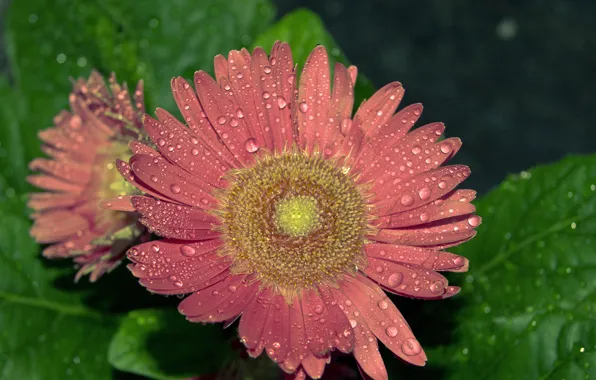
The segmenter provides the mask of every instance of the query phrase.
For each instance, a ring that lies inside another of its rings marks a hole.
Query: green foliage
[[[107,379],[111,373],[106,354],[111,335],[115,331],[117,321],[115,317],[97,312],[84,304],[84,293],[79,291],[66,291],[56,287],[65,277],[72,283],[72,271],[46,266],[40,257],[38,245],[33,242],[28,233],[30,224],[25,215],[23,202],[16,197],[0,203],[0,325],[0,371],[2,379],[59,380],[69,377],[80,379]]]
[[[261,46],[267,51],[270,49],[274,42],[278,40],[288,42],[292,49],[292,53],[294,60],[301,68],[314,47],[318,45],[322,45],[326,47],[329,53],[331,69],[336,61],[349,66],[349,61],[336,43],[331,35],[326,29],[320,17],[311,11],[304,9],[300,9],[286,15],[268,30],[256,39],[254,46]],[[356,106],[363,100],[370,97],[374,91],[374,87],[366,77],[360,73],[355,87]]]
[[[543,166],[510,178],[477,203],[479,215],[485,217],[476,238],[456,251],[470,258],[471,266],[461,294],[466,304],[459,314],[458,341],[454,349],[456,366],[452,368],[449,378],[456,380],[475,379],[585,379],[596,377],[596,210],[596,156],[571,157],[553,165]]]
[[[168,310],[142,310],[130,312],[122,322],[118,331],[112,340],[109,351],[109,361],[115,368],[161,380],[182,379],[198,374],[206,374],[213,373],[222,368],[225,363],[233,357],[231,346],[227,345],[220,325],[210,325],[204,326],[188,322],[172,307]]]

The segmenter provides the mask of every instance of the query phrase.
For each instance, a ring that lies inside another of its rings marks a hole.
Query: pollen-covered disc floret
[[[63,111],[54,118],[55,127],[40,131],[39,136],[44,143],[42,149],[51,158],[36,158],[29,164],[30,168],[41,173],[27,177],[30,183],[47,191],[30,194],[29,205],[35,212],[32,216],[35,222],[30,232],[39,243],[50,244],[42,253],[49,258],[73,258],[79,269],[76,279],[89,273],[90,280],[94,281],[120,263],[126,250],[144,231],[130,214],[110,209],[112,205],[130,210],[130,203],[126,196],[138,191],[120,176],[114,162],[117,159],[128,159],[133,153],[127,144],[132,141],[141,140],[141,116],[144,111],[142,81],[133,93],[133,103],[126,85],[120,86],[113,74],[107,84],[100,74],[94,71],[88,79],[78,79],[69,97],[71,112]],[[99,207],[100,201],[107,198],[115,198],[105,210]]]
[[[229,172],[229,186],[219,197],[222,205],[220,212],[222,220],[221,231],[227,247],[226,251],[233,259],[233,273],[256,274],[258,279],[288,295],[319,284],[334,284],[341,274],[355,273],[358,267],[365,263],[363,248],[367,222],[363,190],[356,185],[353,178],[331,161],[323,159],[321,155],[309,155],[296,151],[289,151],[276,156],[268,155],[258,160],[254,166]]]
[[[397,81],[378,90],[353,113],[356,68],[336,64],[331,75],[328,54],[323,46],[315,47],[298,77],[288,44],[276,42],[269,57],[263,49],[234,51],[215,58],[215,79],[202,71],[195,73],[194,87],[181,77],[172,80],[172,90],[185,124],[163,109],[156,109],[156,119],[146,116],[143,124],[155,147],[141,146],[128,162],[117,162],[118,170],[145,195],[132,197],[133,208],[141,216],[140,221],[163,239],[140,244],[129,250],[130,270],[152,293],[185,295],[178,309],[191,322],[232,322],[239,318],[238,334],[251,357],[266,353],[282,370],[299,378],[320,378],[334,350],[353,354],[363,373],[375,380],[385,380],[389,378],[377,346],[379,341],[404,361],[417,365],[426,363],[426,355],[407,323],[385,292],[413,298],[435,300],[455,296],[460,288],[450,285],[440,271],[464,272],[468,267],[467,259],[444,250],[472,239],[480,222],[473,205],[474,191],[454,189],[471,173],[464,165],[442,166],[459,150],[462,141],[452,137],[439,141],[445,125],[435,122],[413,129],[423,109],[417,103],[396,111],[405,91]]]

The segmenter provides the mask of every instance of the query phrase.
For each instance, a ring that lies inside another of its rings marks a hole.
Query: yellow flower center
[[[316,199],[311,196],[295,196],[283,199],[278,202],[275,207],[275,217],[274,222],[281,233],[295,237],[308,235],[313,230],[320,226],[320,219]]]
[[[292,151],[277,155],[267,155],[258,159],[252,167],[231,171],[228,179],[229,187],[218,194],[221,207],[217,212],[222,220],[221,230],[226,246],[225,253],[233,258],[232,272],[237,273],[255,274],[257,278],[286,296],[291,297],[302,290],[320,283],[333,284],[343,274],[355,272],[357,268],[366,264],[363,251],[364,239],[368,229],[367,222],[366,202],[363,196],[364,190],[338,165],[317,155],[310,156],[301,152]]]

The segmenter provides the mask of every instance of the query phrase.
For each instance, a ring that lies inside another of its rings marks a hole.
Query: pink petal
[[[161,226],[167,226],[172,228],[191,229],[212,229],[213,225],[218,224],[218,218],[199,209],[160,201],[153,198],[140,196],[132,196],[132,203],[135,210],[141,213],[146,219],[150,220],[150,224],[155,224]]]
[[[262,334],[265,322],[267,321],[273,295],[271,288],[267,287],[260,291],[247,307],[242,315],[239,326],[239,334],[241,342],[249,349],[254,349],[261,344]]]
[[[309,353],[305,331],[303,314],[301,305],[297,297],[289,308],[289,318],[291,331],[289,339],[290,341],[290,349],[285,360],[284,365],[285,369],[290,372],[295,372],[301,362]]]
[[[208,118],[199,102],[196,94],[190,85],[182,78],[179,77],[172,79],[171,85],[174,96],[179,109],[189,127],[194,133],[194,138],[204,146],[208,147],[214,155],[220,158],[230,166],[235,167],[241,166],[239,162],[234,158],[232,154],[218,137]],[[191,138],[193,145],[196,141]]]
[[[429,172],[416,175],[406,180],[397,179],[384,183],[378,191],[375,206],[377,209],[377,215],[383,216],[411,210],[429,203],[447,194],[469,176],[470,170],[467,166],[461,165],[452,165],[443,167]]]
[[[74,255],[88,254],[98,248],[90,243],[105,233],[86,230],[82,232],[80,236],[78,234],[72,236],[58,244],[51,245],[44,249],[42,253],[44,257],[51,258],[49,259],[70,257]]]
[[[375,236],[371,236],[372,239],[380,242],[419,246],[425,247],[451,243],[470,238],[476,234],[474,228],[481,224],[481,218],[475,215],[470,217],[466,216],[446,219],[428,226],[422,226],[417,228],[401,229],[381,229]]]
[[[74,195],[67,193],[31,193],[29,196],[28,204],[27,202],[28,207],[36,211],[43,211],[51,209],[60,208],[66,208],[71,207],[82,201]]]
[[[137,108],[138,113],[143,114],[145,114],[144,90],[144,84],[143,80],[139,80],[135,89],[133,96],[136,108]]]
[[[335,338],[333,347],[344,353],[350,353],[354,347],[354,336],[348,320],[339,306],[337,301],[329,290],[329,289],[319,286],[318,288],[321,298],[325,304],[327,315],[327,324],[331,325],[335,325],[335,331],[338,332]]]
[[[461,190],[457,190],[449,194],[445,197],[443,198],[447,201],[456,200],[462,202],[470,202],[475,199],[476,195],[476,191],[467,189],[463,189]]]
[[[276,85],[277,93],[277,110],[273,114],[279,114],[279,128],[282,140],[280,144],[275,143],[275,151],[279,153],[285,148],[291,148],[295,133],[292,121],[292,110],[296,108],[294,92],[296,84],[295,81],[295,69],[291,50],[288,44],[276,42],[272,48],[270,58],[272,73]]]
[[[196,322],[203,321],[212,323],[228,321],[229,320],[234,321],[241,315],[257,293],[260,284],[257,282],[250,283],[246,282],[242,282],[233,293],[213,309],[206,314],[198,316],[187,315],[189,321]]]
[[[404,95],[404,90],[400,82],[392,82],[377,91],[372,97],[361,104],[354,116],[353,122],[362,128],[366,135],[372,135],[390,120]]]
[[[350,351],[353,346],[353,339],[350,324],[336,304],[331,303],[328,295],[326,304],[315,289],[311,289],[303,292],[302,307],[307,344],[312,354],[318,357],[324,357],[333,349],[337,346],[341,347],[346,351]]]
[[[291,330],[290,325],[289,308],[283,296],[279,295],[273,297],[267,322],[264,326],[262,334],[262,338],[265,350],[268,356],[275,362],[283,362],[287,355],[290,348],[289,342]]]
[[[40,214],[34,215],[35,222],[30,231],[31,236],[39,243],[46,244],[60,241],[72,236],[89,228],[89,222],[81,216],[72,212],[60,210],[48,211]]]
[[[426,224],[452,217],[471,214],[475,212],[475,207],[471,204],[466,202],[462,202],[458,200],[446,201],[441,199],[409,211],[386,216],[378,220],[375,224],[380,228],[402,228]]]
[[[435,271],[440,271],[463,272],[467,271],[469,263],[465,257],[446,252],[402,245],[376,244],[366,244],[365,249],[367,256],[379,259],[400,263],[418,266]]]
[[[61,161],[69,160],[70,158],[69,153],[59,149],[57,149],[49,145],[44,144],[41,147],[42,152],[54,159]],[[89,163],[94,162],[90,159],[89,161],[80,161]]]
[[[340,126],[340,133],[344,136],[337,154],[339,156],[348,157],[349,162],[353,162],[354,158],[360,154],[365,142],[365,135],[363,130],[349,119],[345,119]]]
[[[195,84],[200,103],[210,122],[219,137],[233,154],[238,156],[238,160],[245,165],[252,163],[255,159],[251,156],[255,151],[246,148],[246,145],[255,138],[250,132],[244,118],[238,118],[237,109],[239,108],[232,102],[228,98],[209,75],[204,72],[200,71],[195,74]]]
[[[145,128],[151,138],[157,146],[160,152],[172,162],[193,175],[196,180],[204,181],[216,187],[220,186],[220,179],[230,167],[225,164],[201,144],[198,138],[192,134],[188,128],[187,128],[171,115],[164,110],[158,108],[156,111],[159,121],[147,116],[144,119]]]
[[[178,311],[190,320],[197,322],[201,321],[205,322],[209,321],[208,314],[216,312],[216,308],[221,307],[229,297],[233,295],[237,290],[246,276],[244,275],[230,275],[221,281],[210,286],[199,290],[184,299],[178,306]]]
[[[47,159],[37,158],[30,162],[29,167],[33,172],[39,170],[56,177],[72,183],[83,184],[88,183],[91,177],[91,172],[89,167],[78,164],[72,161],[56,161]]]
[[[370,257],[368,259],[369,265],[364,271],[368,277],[374,280],[385,288],[393,293],[412,298],[431,299],[436,299],[441,297],[445,292],[448,282],[446,278],[434,271],[421,267],[408,264],[402,264]]]
[[[48,190],[52,191],[65,192],[73,194],[79,194],[83,191],[84,187],[79,184],[71,183],[55,177],[46,175],[31,175],[27,177],[27,181],[33,185],[42,189]]]
[[[389,378],[382,358],[378,349],[377,339],[368,327],[362,315],[358,312],[353,312],[352,307],[352,302],[344,294],[339,291],[331,291],[339,303],[340,307],[349,319],[354,332],[355,342],[353,354],[358,363],[360,370],[364,372],[373,379],[378,380],[384,380]]]
[[[348,122],[351,116],[354,100],[354,94],[353,85],[347,70],[342,64],[336,62],[334,72],[333,88],[330,103],[330,108],[328,114],[330,125],[325,130],[320,139],[320,145],[326,157],[332,157],[340,146],[341,140],[343,136],[340,132],[340,124]]]
[[[356,162],[356,169],[360,171],[365,175],[372,171],[380,170],[383,163],[387,161],[388,154],[391,154],[410,129],[412,128],[420,116],[423,109],[422,104],[413,104],[404,108],[398,112],[385,124],[379,126],[375,129],[368,132],[367,143],[363,146],[362,151]],[[364,176],[362,181],[365,182]]]
[[[198,241],[209,240],[220,236],[220,233],[216,231],[203,229],[183,228],[178,228],[163,224],[158,220],[145,218],[139,218],[139,222],[145,226],[152,232],[159,236],[167,238],[191,241]]]
[[[215,77],[218,84],[218,85],[222,86],[222,80],[227,80],[228,78],[228,63],[225,57],[221,55],[217,55],[214,59],[214,67]]]
[[[270,148],[272,143],[270,127],[265,112],[265,106],[263,103],[263,93],[259,90],[259,86],[256,81],[262,76],[255,72],[259,68],[254,68],[251,55],[244,49],[241,51],[230,51],[228,58],[230,63],[229,68],[229,83],[226,83],[223,87],[229,99],[234,103],[235,107],[234,113],[237,120],[242,120],[245,124],[249,135],[254,139],[249,144],[250,150],[261,147],[266,148]],[[269,132],[265,131],[269,128]]]
[[[319,379],[323,374],[325,366],[328,362],[328,357],[322,358],[315,357],[314,355],[307,355],[302,361],[302,366],[308,375],[313,379]]]
[[[422,348],[414,336],[408,324],[401,314],[380,288],[365,277],[358,274],[356,280],[346,276],[340,288],[341,292],[352,302],[352,306],[345,305],[349,313],[359,312],[372,332],[396,355],[405,361],[415,365],[424,366],[426,361],[426,356]]]
[[[132,196],[118,196],[118,197],[111,199],[101,201],[100,206],[101,208],[111,210],[130,212],[136,211],[132,203]]]
[[[129,147],[133,153],[134,154],[141,154],[148,155],[152,157],[155,157],[160,155],[157,151],[142,143],[138,141],[132,141],[129,143]]]
[[[152,189],[146,184],[134,175],[131,168],[129,164],[125,162],[120,160],[116,160],[116,166],[119,172],[124,179],[132,185],[138,189],[157,198],[167,200],[173,202],[177,202],[172,199]]]
[[[348,72],[350,76],[353,86],[355,85],[357,78],[358,71],[357,67],[352,65],[348,67]]]
[[[208,253],[215,251],[225,243],[218,239],[181,244],[179,241],[164,239],[163,240],[153,241],[137,245],[130,249],[127,254],[128,258],[133,262],[138,264],[167,266],[183,261],[187,260],[192,257],[199,257]]]
[[[300,82],[298,90],[298,110],[296,113],[298,129],[300,134],[299,139],[300,147],[312,153],[316,144],[318,144],[318,136],[324,134],[327,127],[329,106],[330,102],[330,81],[329,62],[326,49],[319,44],[311,53],[306,62],[300,78]]]
[[[151,267],[153,268],[146,267],[145,271],[147,271],[149,276],[142,277],[138,270],[143,271],[143,265],[140,265],[137,269],[134,265],[131,270],[135,276],[141,277],[139,283],[152,292],[163,294],[183,294],[193,292],[211,285],[229,275],[229,270],[230,262],[228,258],[219,258],[209,253],[202,257],[205,262],[200,262],[201,257],[194,259],[188,260],[182,264],[173,264],[168,267],[159,268]],[[168,276],[164,278],[161,276]]]
[[[205,182],[198,180],[192,175],[175,166],[170,164],[161,157],[152,157],[144,155],[136,155],[131,158],[130,162],[133,172],[143,183],[151,186],[151,188],[178,202],[205,209],[212,208],[216,201],[211,194],[213,188]]]

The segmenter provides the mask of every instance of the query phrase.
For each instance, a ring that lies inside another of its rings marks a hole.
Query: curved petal
[[[383,260],[418,266],[424,268],[435,271],[440,271],[463,272],[467,271],[469,263],[465,257],[446,252],[402,245],[378,244],[366,244],[365,249],[367,256]]]

